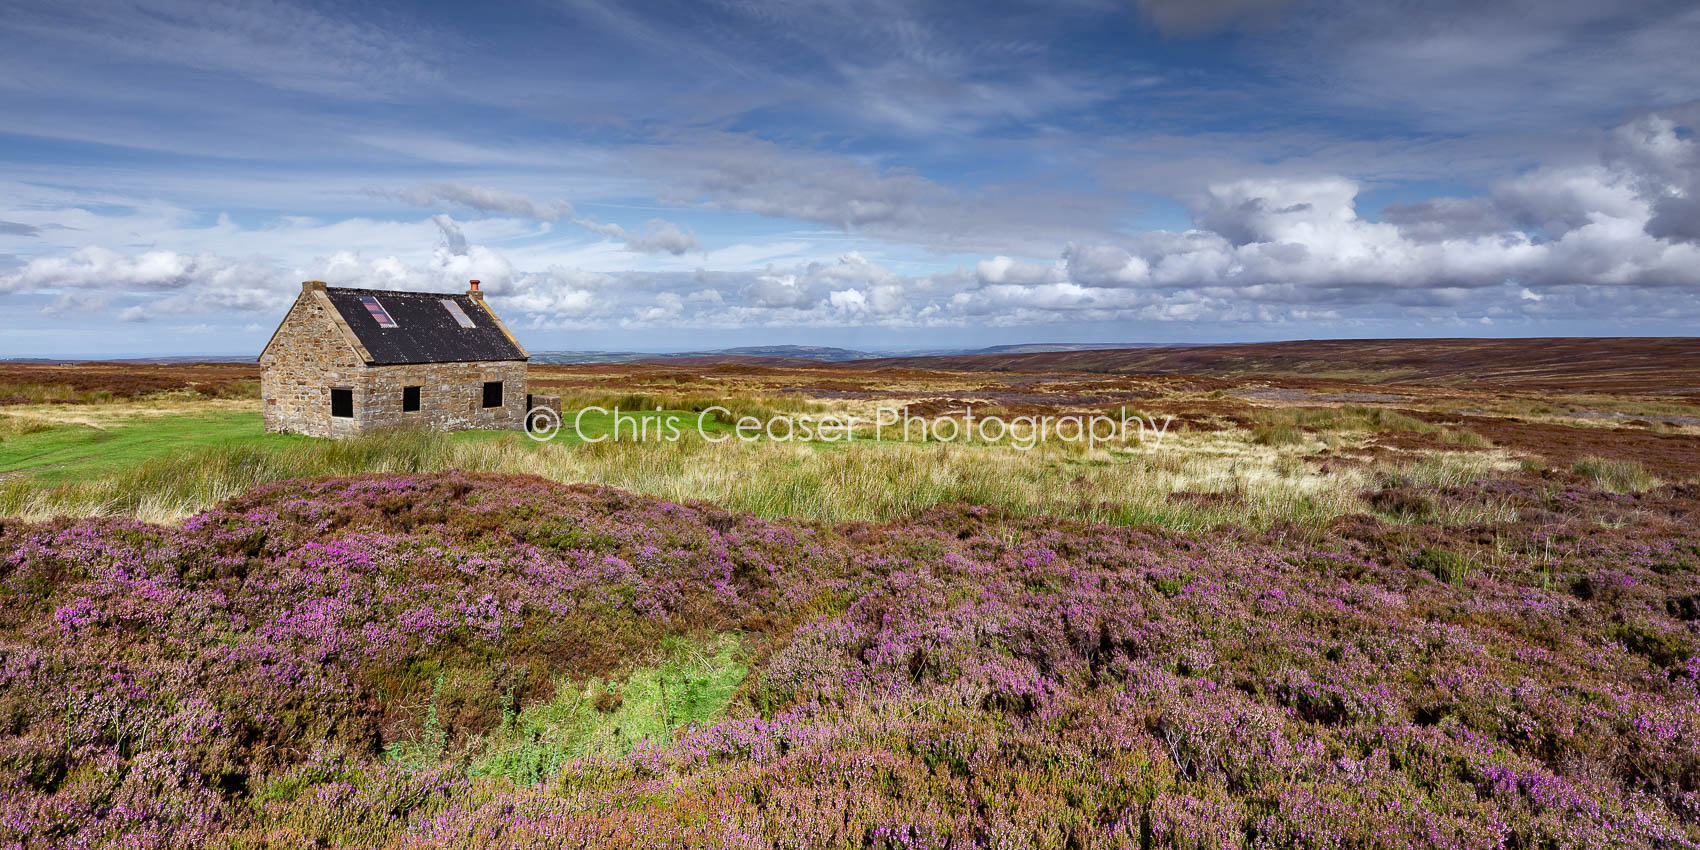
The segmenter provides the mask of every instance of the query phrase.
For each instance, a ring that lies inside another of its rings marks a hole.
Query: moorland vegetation
[[[27,847],[1256,847],[1696,847],[1700,833],[1700,397],[1640,367],[1624,387],[1567,373],[1551,387],[1179,375],[779,368],[745,364],[539,368],[533,378],[576,408],[766,416],[870,413],[883,405],[924,417],[1096,412],[1172,419],[1162,443],[1044,444],[1029,452],[985,442],[589,441],[570,431],[543,445],[517,434],[392,432],[339,442],[263,434],[240,370],[135,376],[136,367],[62,384],[0,374],[12,393],[0,407],[0,845]]]

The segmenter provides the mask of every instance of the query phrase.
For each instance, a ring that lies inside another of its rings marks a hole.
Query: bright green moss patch
[[[629,752],[640,740],[667,746],[682,729],[710,724],[725,713],[734,692],[748,674],[741,642],[735,636],[722,635],[703,643],[678,638],[664,641],[660,663],[635,669],[622,681],[557,682],[555,698],[505,717],[503,724],[484,741],[481,754],[472,761],[474,774],[505,777],[518,784],[531,784],[553,776],[566,761],[587,756],[619,757]]]

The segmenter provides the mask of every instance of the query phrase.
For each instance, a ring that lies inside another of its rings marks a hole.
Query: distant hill
[[[1148,348],[1166,344],[1138,343],[1028,343],[967,349],[910,349],[869,351],[834,347],[791,345],[751,346],[680,352],[658,352],[571,350],[533,352],[531,362],[541,364],[613,364],[674,361],[694,363],[725,362],[762,363],[769,365],[806,365],[817,362],[835,363],[892,357],[957,356]],[[250,355],[186,355],[124,358],[38,358],[32,357],[0,358],[0,363],[44,365],[102,362],[168,365],[200,363],[254,363],[258,358]]]
[[[633,352],[582,351],[567,350],[569,351],[553,351],[531,352],[530,362],[536,364],[568,364],[629,363],[657,356],[649,353]]]
[[[848,365],[855,368],[901,368],[972,371],[1072,371],[1118,373],[1169,373],[1227,377],[1298,377],[1342,379],[1372,383],[1418,383],[1465,386],[1476,382],[1509,388],[1656,393],[1700,397],[1700,337],[1653,338],[1407,339],[1324,340],[1176,347],[1162,347],[890,358],[857,361]]]
[[[255,355],[186,355],[182,356],[170,356],[119,358],[96,357],[90,358],[37,358],[33,357],[11,358],[0,358],[0,364],[37,365],[65,365],[85,363],[117,363],[159,365],[197,364],[204,363],[240,363],[249,364],[256,363],[259,358]]]
[[[1126,349],[1189,347],[1193,344],[1157,343],[1030,343],[995,346],[966,351],[952,352],[957,355],[1015,354]]]
[[[770,365],[806,365],[808,361],[834,363],[898,357],[939,356],[964,356],[1162,347],[1174,347],[1174,344],[1140,343],[1028,343],[965,349],[910,349],[869,351],[830,347],[790,345],[752,346],[668,353],[589,351],[549,351],[533,353],[531,362],[547,364],[583,364],[681,361],[696,364],[715,362],[764,363]]]
[[[712,358],[723,358],[733,362],[775,359],[810,362],[843,362],[881,356],[870,352],[828,347],[784,345],[756,346],[697,351],[665,353],[642,352],[554,351],[532,353],[531,362],[549,364],[620,363],[673,361],[701,361]]]
[[[790,345],[777,345],[728,348],[704,353],[713,355],[745,357],[775,357],[796,358],[829,362],[840,362],[881,356],[875,353],[840,348]]]

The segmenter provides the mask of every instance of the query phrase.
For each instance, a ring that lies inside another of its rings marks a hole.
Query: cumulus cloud
[[[1389,205],[1382,210],[1381,218],[1394,225],[1403,237],[1418,242],[1434,242],[1473,237],[1489,233],[1502,232],[1515,226],[1516,222],[1505,210],[1484,199],[1437,198],[1412,203]]]
[[[1053,261],[994,256],[948,273],[905,275],[854,251],[830,261],[770,265],[750,271],[597,271],[561,266],[524,270],[490,247],[469,240],[452,219],[437,219],[441,239],[424,260],[341,251],[296,267],[289,274],[206,256],[84,250],[60,263],[42,261],[0,278],[8,291],[59,291],[51,310],[96,310],[120,297],[118,318],[138,321],[176,314],[227,312],[274,316],[294,293],[297,279],[325,279],[347,286],[444,291],[460,290],[469,276],[482,279],[499,309],[514,325],[531,329],[1007,326],[1078,322],[1252,322],[1271,325],[1401,318],[1411,320],[1506,320],[1638,315],[1673,320],[1700,316],[1692,286],[1656,295],[1661,280],[1653,266],[1594,259],[1603,244],[1653,240],[1632,220],[1577,228],[1562,240],[1537,243],[1499,236],[1429,243],[1405,240],[1393,224],[1366,222],[1339,209],[1306,211],[1314,220],[1305,226],[1267,225],[1285,241],[1241,244],[1204,231],[1148,233],[1126,245],[1071,244]],[[1299,185],[1289,194],[1273,184],[1257,190],[1278,211],[1317,194],[1313,185]],[[1441,282],[1408,271],[1414,258],[1452,272]],[[1360,254],[1360,262],[1344,264],[1318,254],[1323,246]],[[1675,270],[1699,257],[1666,258]],[[1216,194],[1237,199],[1245,192],[1224,187]],[[130,285],[95,284],[121,278]],[[1248,213],[1260,223],[1269,213]]]
[[[0,292],[40,295],[50,313],[110,309],[129,320],[224,311],[262,315],[287,303],[298,280],[316,278],[352,286],[456,292],[475,276],[517,325],[538,328],[986,326],[1105,321],[1299,323],[1389,320],[1547,321],[1561,318],[1681,321],[1700,318],[1696,283],[1700,246],[1690,237],[1683,204],[1693,198],[1696,164],[1690,118],[1682,112],[1641,115],[1606,133],[1596,161],[1538,167],[1490,185],[1480,194],[1361,210],[1360,182],[1343,176],[1269,176],[1215,181],[1182,196],[1193,226],[1128,233],[1102,232],[1049,242],[1048,251],[1012,249],[972,255],[953,270],[897,271],[871,254],[848,250],[830,260],[770,262],[784,253],[711,254],[727,268],[686,270],[662,257],[649,269],[584,268],[534,253],[507,254],[491,245],[533,233],[511,218],[460,220],[444,212],[413,222],[289,222],[252,233],[223,220],[209,231],[240,245],[298,239],[301,245],[412,243],[417,252],[316,251],[307,262],[156,250],[121,252],[97,245],[35,258],[0,275]],[[660,218],[636,232],[562,209],[564,217],[633,251],[677,256],[699,248],[693,234]],[[577,255],[609,264],[610,251],[596,246]],[[878,212],[888,221],[908,220],[911,211]]]
[[[606,315],[613,307],[613,299],[603,297],[603,293],[616,291],[622,282],[613,275],[576,269],[554,267],[528,279],[506,296],[498,299],[504,307],[511,307],[528,317],[532,325],[548,321],[568,321]]]
[[[1651,205],[1651,213],[1646,224],[1647,233],[1655,237],[1693,243],[1700,242],[1700,144],[1695,141],[1695,131],[1700,128],[1700,100],[1662,114],[1648,114],[1620,126],[1611,134],[1607,150],[1607,159],[1638,175],[1635,185],[1638,195]]]
[[[1199,233],[1146,235],[1132,243],[1158,286],[1236,286],[1253,299],[1283,292],[1324,302],[1363,287],[1453,290],[1498,286],[1513,280],[1532,287],[1578,284],[1656,286],[1693,284],[1696,248],[1651,232],[1661,200],[1685,196],[1688,171],[1628,167],[1636,158],[1620,153],[1599,164],[1541,169],[1501,182],[1480,198],[1441,198],[1389,208],[1383,221],[1366,220],[1357,213],[1357,182],[1342,178],[1237,180],[1210,186],[1190,202]],[[1686,153],[1669,135],[1645,136],[1633,149],[1667,163]]]
[[[982,283],[993,284],[1037,284],[1060,279],[1065,271],[1053,266],[1018,260],[1002,255],[977,262],[976,276]]]
[[[1149,231],[1109,243],[1070,243],[1055,265],[998,255],[976,265],[977,287],[954,295],[952,308],[1009,321],[1031,321],[1045,315],[1201,320],[1207,317],[1268,321],[1299,315],[1477,315],[1496,318],[1586,317],[1588,308],[1616,317],[1692,315],[1700,249],[1687,235],[1686,201],[1695,196],[1694,142],[1682,123],[1653,114],[1614,129],[1599,162],[1536,169],[1495,184],[1479,198],[1442,198],[1388,207],[1379,222],[1358,214],[1359,183],[1342,177],[1260,178],[1219,182],[1192,194],[1188,202],[1196,228],[1188,231]],[[1601,304],[1615,290],[1615,304]]]
[[[469,279],[480,279],[482,290],[493,295],[511,295],[529,277],[515,269],[506,258],[488,246],[467,241],[457,222],[444,215],[435,220],[443,236],[425,261],[407,262],[392,254],[370,255],[354,250],[338,251],[297,266],[288,277],[295,280],[317,279],[332,282],[338,286],[407,290],[451,292],[464,290]]]
[[[1236,246],[1257,243],[1303,241],[1350,224],[1356,217],[1353,201],[1358,191],[1357,183],[1343,178],[1245,180],[1210,185],[1204,195],[1194,203],[1194,217],[1203,228],[1223,236]]]
[[[681,255],[687,252],[700,249],[700,245],[695,235],[680,228],[677,224],[656,218],[648,220],[644,232],[627,238],[626,243],[629,250],[640,253],[668,253],[674,255]]]
[[[48,315],[96,312],[120,297],[141,300],[120,310],[118,319],[135,322],[173,313],[274,310],[287,302],[272,265],[261,259],[236,260],[207,253],[193,255],[160,250],[126,254],[98,246],[88,246],[65,256],[35,257],[18,270],[0,275],[0,293],[45,292],[55,296],[41,311]]]
[[[1114,245],[1077,245],[1071,242],[1065,249],[1062,257],[1069,279],[1086,286],[1103,287],[1130,287],[1150,284],[1150,267],[1148,261]]]
[[[21,269],[0,278],[0,292],[69,288],[164,291],[185,288],[197,282],[216,279],[241,272],[241,264],[208,254],[194,256],[166,250],[147,251],[137,254],[124,254],[99,246],[88,246],[69,255],[34,258]]]

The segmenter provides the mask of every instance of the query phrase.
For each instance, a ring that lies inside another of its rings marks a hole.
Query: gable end
[[[321,289],[317,291],[305,286],[303,290],[289,309],[263,349],[258,359],[263,367],[276,362],[279,357],[288,356],[291,348],[301,349],[304,338],[320,345],[329,343],[348,357],[345,365],[358,366],[370,362],[370,357],[338,314]],[[320,351],[321,356],[329,353]]]

